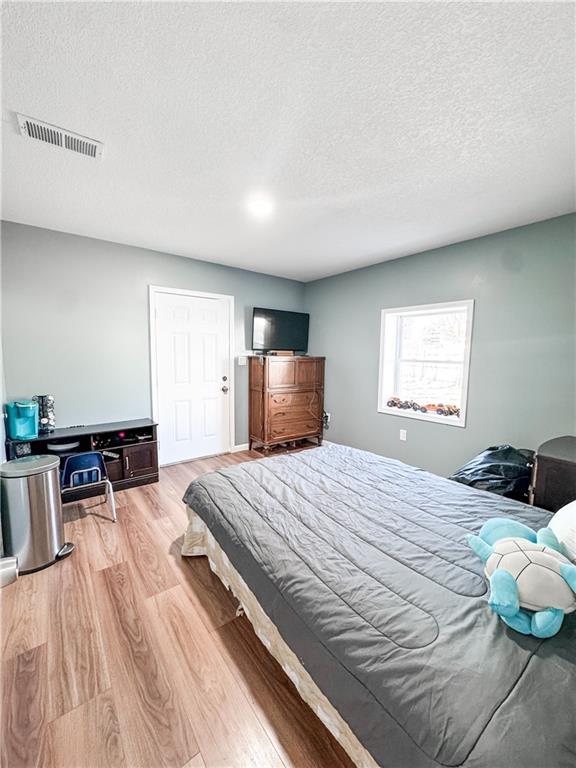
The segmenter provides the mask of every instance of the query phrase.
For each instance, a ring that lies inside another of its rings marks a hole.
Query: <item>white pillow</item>
[[[564,546],[570,558],[576,563],[576,500],[563,507],[554,514],[548,525],[553,531],[559,540]]]

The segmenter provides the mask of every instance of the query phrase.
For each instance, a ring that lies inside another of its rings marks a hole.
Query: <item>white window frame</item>
[[[463,300],[458,301],[382,309],[381,313],[380,346],[378,393],[378,412],[402,417],[434,422],[451,426],[466,427],[466,418],[470,362],[474,306],[474,300]],[[401,316],[411,314],[428,314],[432,312],[440,313],[448,309],[464,308],[467,313],[467,319],[465,347],[463,366],[463,379],[461,404],[459,417],[439,415],[435,413],[423,413],[418,411],[406,410],[388,406],[387,401],[391,395],[390,391],[385,391],[385,387],[390,377],[389,371],[384,369],[397,359],[396,338],[386,340],[386,327],[388,319],[391,315]]]

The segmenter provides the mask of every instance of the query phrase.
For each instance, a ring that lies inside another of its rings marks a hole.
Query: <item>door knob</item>
[[[225,385],[221,387],[222,391],[222,392],[226,394],[229,390],[228,386]]]

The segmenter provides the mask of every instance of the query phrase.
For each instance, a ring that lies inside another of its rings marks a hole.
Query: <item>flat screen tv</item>
[[[253,308],[253,332],[252,349],[259,352],[278,351],[290,351],[306,353],[308,348],[309,314],[261,308]]]

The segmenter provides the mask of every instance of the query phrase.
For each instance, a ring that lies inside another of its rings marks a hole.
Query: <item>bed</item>
[[[437,766],[464,766],[468,768],[574,768],[576,764],[576,614],[568,616],[559,635],[543,641],[513,633],[489,610],[482,566],[466,545],[465,534],[478,531],[488,516],[512,516],[535,528],[548,524],[549,512],[463,486],[390,459],[337,444],[245,463],[202,476],[190,484],[184,497],[190,520],[183,547],[183,555],[208,555],[212,568],[235,594],[263,643],[278,660],[303,696],[358,765],[368,768],[430,768]]]

